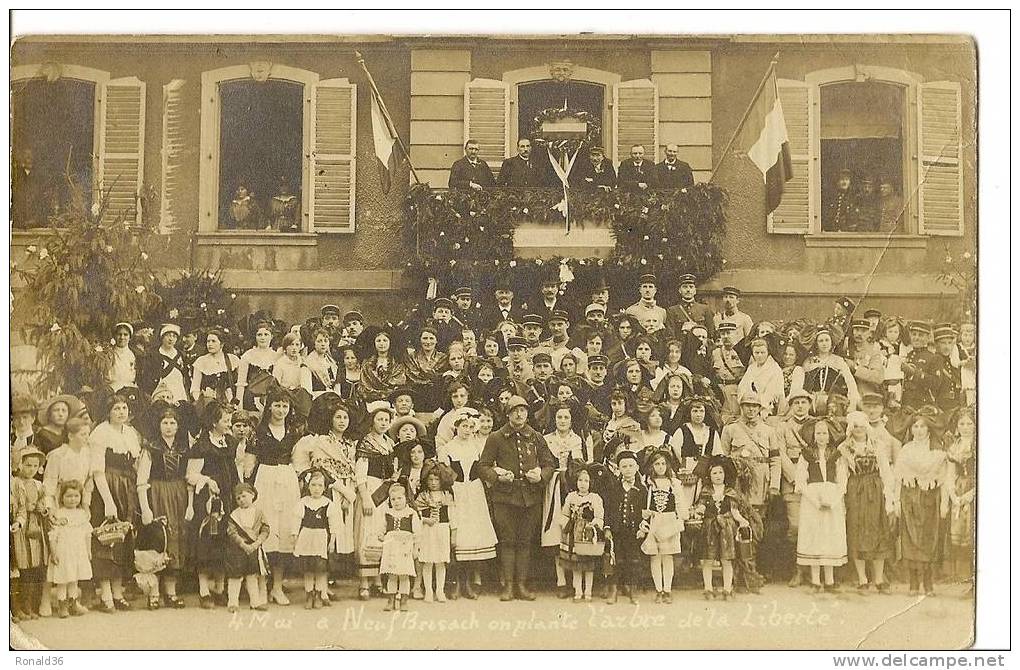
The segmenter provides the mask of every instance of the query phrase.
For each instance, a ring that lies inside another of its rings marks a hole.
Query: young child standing
[[[622,451],[616,458],[620,478],[612,481],[605,492],[606,497],[605,534],[607,542],[611,542],[615,559],[614,581],[607,596],[607,603],[616,603],[618,586],[622,586],[625,595],[629,596],[631,604],[637,603],[635,589],[640,576],[642,557],[638,535],[647,494],[647,490],[638,477],[639,467],[636,455],[630,451]]]
[[[672,603],[671,593],[674,570],[674,556],[681,552],[681,535],[689,510],[681,504],[682,484],[673,474],[669,449],[661,449],[650,455],[647,462],[648,472],[648,485],[647,500],[643,516],[648,524],[641,527],[648,533],[641,546],[643,552],[649,556],[652,575],[657,593],[655,603]]]
[[[91,563],[92,529],[89,512],[83,505],[84,487],[79,481],[69,480],[61,484],[58,497],[59,507],[52,513],[52,527],[49,534],[51,552],[47,574],[48,581],[53,584],[58,604],[57,611],[59,618],[66,618],[70,615],[78,616],[88,611],[77,601],[80,596],[79,581],[92,579],[93,575]]]
[[[13,505],[11,517],[11,552],[12,574],[11,584],[12,614],[17,620],[38,618],[47,562],[46,544],[44,540],[44,519],[48,512],[43,503],[43,483],[36,478],[41,471],[45,458],[44,453],[34,446],[27,446],[18,452],[18,461],[11,484],[11,498]]]
[[[749,523],[741,514],[738,507],[737,494],[733,487],[736,478],[733,463],[725,456],[715,456],[709,463],[706,480],[699,497],[695,513],[703,516],[700,552],[705,600],[714,599],[717,594],[713,586],[713,571],[716,560],[721,564],[723,583],[722,598],[726,600],[733,597],[733,561],[736,557],[735,539],[737,527],[748,527]]]
[[[324,495],[327,485],[326,474],[320,470],[313,469],[302,475],[306,492],[295,507],[294,525],[298,530],[293,553],[303,574],[306,597],[305,609],[316,609],[329,605],[328,590],[328,552],[331,538],[337,536],[340,531],[339,502],[335,503]]]
[[[578,472],[575,484],[575,490],[568,493],[562,509],[563,539],[560,546],[560,559],[571,571],[574,590],[574,602],[591,601],[595,561],[600,561],[605,546],[600,537],[604,525],[605,513],[602,497],[591,491],[592,478],[589,469],[582,469]],[[594,548],[599,548],[596,554]]]
[[[255,488],[250,484],[241,482],[232,489],[236,508],[228,515],[227,534],[229,541],[226,546],[225,569],[228,580],[228,612],[237,612],[242,579],[245,585],[251,609],[266,610],[265,578],[268,573],[268,562],[263,546],[270,534],[270,528],[260,508],[254,505],[257,495]]]
[[[421,522],[415,510],[408,505],[406,484],[396,481],[388,488],[389,509],[385,510],[384,531],[380,536],[382,544],[382,554],[379,573],[386,576],[386,592],[389,596],[389,601],[384,611],[406,611],[406,604],[410,589],[410,579],[415,576],[414,555],[414,536],[421,534]]]
[[[451,550],[456,547],[456,526],[452,512],[455,504],[452,492],[452,476],[444,480],[442,465],[426,463],[423,478],[423,486],[415,501],[415,507],[420,515],[422,524],[420,532],[416,536],[418,559],[421,566],[424,585],[424,601],[429,602],[446,602],[445,586],[447,566],[451,557]],[[435,577],[435,586],[433,589],[433,573]]]

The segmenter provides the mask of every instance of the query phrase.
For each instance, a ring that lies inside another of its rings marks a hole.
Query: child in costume
[[[560,545],[560,559],[571,572],[574,590],[574,602],[591,601],[595,562],[601,559],[605,546],[601,538],[605,517],[605,512],[601,496],[591,491],[592,478],[589,469],[581,469],[577,475],[574,490],[567,494],[562,510],[562,530],[563,538]]]
[[[406,484],[398,481],[390,485],[388,491],[389,508],[384,511],[384,532],[379,535],[382,546],[382,555],[380,565],[380,573],[386,577],[386,592],[389,596],[389,601],[384,611],[406,611],[406,604],[410,590],[410,579],[416,575],[414,563],[414,539],[421,531],[421,522],[415,510],[408,505]]]
[[[305,609],[315,609],[329,605],[328,591],[328,552],[333,538],[339,535],[341,522],[339,502],[333,502],[324,495],[327,487],[327,476],[322,470],[313,469],[303,473],[301,477],[306,493],[295,506],[293,524],[298,530],[293,553],[299,568],[303,574],[306,597]]]
[[[43,502],[43,483],[35,477],[41,472],[45,457],[42,451],[31,445],[19,450],[17,467],[11,482],[11,561],[12,573],[11,584],[12,614],[17,620],[38,618],[48,557],[44,530],[49,514]]]
[[[71,480],[61,483],[58,499],[60,506],[52,513],[52,525],[49,532],[50,552],[47,579],[53,585],[58,604],[57,615],[62,618],[84,614],[87,610],[77,601],[80,596],[79,581],[90,580],[93,576],[91,563],[92,529],[89,510],[83,507],[84,488],[80,482]]]
[[[674,475],[671,463],[671,454],[668,448],[661,448],[648,457],[647,494],[645,508],[642,514],[644,520],[642,531],[647,535],[641,546],[642,551],[650,557],[651,572],[657,593],[655,603],[672,603],[671,593],[674,570],[674,556],[681,552],[681,534],[684,529],[684,522],[688,516],[688,509],[682,505],[682,485]]]
[[[422,522],[421,528],[415,539],[424,585],[424,601],[429,602],[446,602],[445,586],[447,565],[450,561],[452,551],[456,546],[456,529],[452,488],[454,473],[446,466],[429,460],[425,466],[422,477],[423,486],[414,503]],[[433,589],[433,573],[435,577],[435,586]]]
[[[268,562],[263,545],[270,535],[270,528],[261,509],[254,505],[257,495],[254,486],[241,482],[234,487],[233,494],[236,507],[227,517],[227,531],[228,541],[226,545],[225,568],[228,581],[228,612],[237,612],[242,581],[245,585],[251,609],[266,610],[265,578],[268,573]]]
[[[611,604],[616,602],[619,586],[632,604],[637,602],[635,589],[642,572],[642,554],[638,534],[642,520],[642,511],[646,503],[647,490],[638,476],[639,467],[636,455],[630,451],[621,451],[616,458],[619,477],[613,478],[605,492],[605,538],[612,545],[615,562],[613,569],[614,582],[610,586],[606,601]]]
[[[694,514],[702,517],[702,530],[700,552],[705,600],[713,599],[720,594],[725,601],[733,597],[733,562],[736,557],[736,535],[738,527],[746,528],[750,525],[740,512],[737,492],[733,487],[736,477],[735,469],[728,457],[716,456],[709,462],[704,482]],[[713,570],[717,561],[721,564],[723,585],[721,594],[713,588]]]

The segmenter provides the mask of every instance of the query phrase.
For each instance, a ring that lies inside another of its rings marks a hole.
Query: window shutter
[[[509,86],[502,81],[487,79],[474,79],[465,85],[464,115],[465,143],[469,138],[479,142],[480,157],[485,160],[494,171],[501,167],[503,161],[510,153],[509,136],[510,115],[509,104]]]
[[[658,163],[658,103],[657,86],[649,80],[643,79],[619,83],[614,85],[613,121],[614,125],[613,160],[615,164],[628,157],[632,146],[639,144],[645,148],[645,158]]]
[[[918,168],[919,190],[919,233],[929,235],[961,236],[963,232],[963,199],[961,133],[961,91],[959,82],[941,82],[923,83],[919,88],[919,164]]]
[[[143,162],[145,107],[145,83],[134,77],[109,80],[103,89],[100,120],[99,175],[100,192],[107,200],[105,219],[110,222],[122,218],[136,225],[141,225],[140,195],[143,184]]]
[[[793,177],[785,183],[782,199],[776,210],[768,217],[767,226],[768,233],[803,235],[811,233],[811,223],[815,214],[815,195],[812,187],[814,163],[812,159],[812,111],[809,85],[802,81],[779,79],[777,84],[786,124],[792,163]]]
[[[354,232],[354,213],[356,158],[356,86],[345,79],[322,80],[316,85],[313,100],[311,139],[311,171],[312,195],[309,201],[310,229],[315,232],[340,233]]]
[[[159,234],[170,234],[180,229],[185,220],[180,209],[184,206],[185,191],[189,187],[184,169],[184,155],[186,148],[184,124],[185,113],[183,91],[184,79],[174,79],[163,86],[162,142],[161,149],[161,184]]]

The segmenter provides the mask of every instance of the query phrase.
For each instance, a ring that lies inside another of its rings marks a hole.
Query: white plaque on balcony
[[[514,254],[523,258],[538,258],[547,259],[556,256],[575,258],[584,258],[593,257],[608,258],[616,245],[608,222],[572,222],[569,234],[564,223],[550,223],[521,223],[516,227],[514,237]]]

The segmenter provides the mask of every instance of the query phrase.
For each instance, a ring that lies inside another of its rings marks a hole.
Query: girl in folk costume
[[[348,436],[351,420],[349,407],[334,393],[326,392],[313,401],[307,425],[309,432],[296,443],[292,455],[292,464],[296,472],[304,472],[312,468],[323,471],[327,476],[328,487],[326,493],[337,507],[338,529],[333,535],[331,551],[342,556],[350,556],[354,553],[353,509],[357,494],[355,486],[355,463],[357,443]]]
[[[305,358],[305,364],[311,375],[311,394],[313,399],[329,391],[335,391],[336,382],[339,371],[339,365],[333,358],[331,351],[330,333],[326,328],[315,328],[312,336],[314,349]]]
[[[941,525],[950,510],[951,469],[947,453],[941,449],[935,432],[936,422],[936,409],[927,406],[914,414],[909,423],[910,440],[903,445],[894,466],[894,484],[897,494],[901,550],[901,557],[909,571],[910,595],[919,595],[921,584],[927,596],[934,596],[933,575],[935,567],[943,558]]]
[[[805,374],[803,367],[799,364],[800,354],[797,346],[791,342],[787,342],[781,346],[780,353],[782,365],[781,370],[783,378],[783,386],[785,397],[788,399],[792,393],[804,390]]]
[[[198,585],[201,608],[212,609],[217,605],[213,596],[224,596],[224,554],[227,544],[224,517],[233,506],[233,490],[239,479],[235,462],[236,444],[231,434],[232,413],[228,405],[213,401],[206,405],[202,414],[203,433],[192,447],[186,469],[187,482],[195,489],[194,507],[196,531],[194,559],[198,574]]]
[[[628,412],[631,416],[636,416],[646,411],[652,404],[651,398],[653,394],[651,384],[651,375],[637,359],[628,359],[618,364],[616,370],[617,388],[626,393]]]
[[[449,465],[455,474],[452,489],[456,504],[454,521],[458,530],[458,539],[454,557],[461,568],[457,581],[460,594],[469,599],[474,599],[478,596],[473,586],[480,583],[479,562],[496,558],[495,546],[497,539],[490,515],[484,486],[477,463],[485,443],[476,436],[478,412],[470,408],[467,413],[458,418],[455,423],[456,436],[438,450],[438,461]]]
[[[23,619],[34,619],[38,617],[48,559],[45,534],[50,514],[45,504],[43,483],[36,478],[41,473],[45,458],[44,454],[33,445],[18,451],[18,462],[12,478],[10,495],[12,503],[10,532],[11,547],[11,612],[16,621]]]
[[[671,593],[674,570],[673,556],[681,552],[681,534],[684,529],[683,523],[688,517],[690,510],[682,505],[679,495],[682,489],[680,481],[675,477],[671,463],[671,453],[666,449],[661,449],[649,457],[646,463],[647,496],[643,518],[642,531],[647,535],[641,545],[642,551],[649,556],[653,581],[657,592],[655,603],[672,603]]]
[[[662,378],[658,383],[655,389],[655,398],[663,410],[663,420],[662,429],[671,436],[679,429],[683,421],[684,398],[690,395],[691,384],[680,374],[669,374]]]
[[[408,503],[406,485],[399,481],[390,484],[388,492],[388,506],[381,513],[383,523],[378,538],[382,545],[380,572],[386,576],[386,592],[389,596],[389,601],[384,611],[406,611],[406,604],[410,589],[410,580],[416,574],[414,560],[414,538],[421,533],[421,521],[416,511]]]
[[[575,489],[568,494],[562,508],[560,524],[562,528],[563,537],[560,546],[560,559],[570,570],[573,576],[574,602],[591,601],[595,563],[600,561],[605,548],[601,537],[605,516],[605,512],[602,499],[598,494],[591,491],[592,479],[591,471],[583,467],[577,474]]]
[[[228,403],[234,402],[239,360],[234,354],[225,351],[225,331],[213,329],[206,334],[206,345],[207,353],[197,358],[192,366],[191,395],[197,401],[202,398],[207,400],[214,399]]]
[[[226,524],[227,541],[225,545],[224,565],[228,581],[228,611],[234,613],[238,608],[241,585],[243,580],[252,610],[266,610],[265,578],[269,571],[268,561],[263,547],[270,535],[270,526],[261,510],[255,503],[258,497],[257,492],[249,483],[238,483],[231,492],[235,506],[227,517]]]
[[[736,556],[736,536],[738,528],[749,528],[749,521],[740,513],[740,498],[734,487],[736,479],[735,467],[728,457],[717,455],[709,459],[704,470],[705,478],[694,511],[695,518],[701,517],[702,529],[698,551],[701,564],[705,599],[710,600],[720,595],[724,601],[733,598],[734,560]],[[713,584],[713,571],[717,561],[722,567],[722,592],[715,590]]]
[[[272,374],[282,388],[291,391],[302,389],[308,393],[312,394],[312,372],[304,363],[302,356],[303,343],[299,334],[289,333],[283,337],[282,344],[284,355],[278,358],[274,364]]]
[[[825,415],[828,396],[832,394],[844,395],[848,398],[850,409],[858,409],[860,398],[856,382],[845,360],[833,352],[834,342],[842,341],[843,337],[834,326],[828,325],[819,328],[815,335],[815,347],[813,353],[804,364],[805,378],[804,389],[813,395],[816,414]]]
[[[330,547],[334,544],[333,539],[339,534],[342,521],[339,504],[325,496],[328,483],[328,476],[322,470],[312,469],[301,474],[305,494],[297,503],[292,511],[294,527],[298,528],[293,554],[303,575],[306,598],[305,609],[315,609],[329,605],[328,588],[328,558]]]
[[[392,410],[386,402],[376,401],[368,406],[370,429],[357,446],[355,468],[355,483],[358,491],[353,510],[355,548],[355,560],[360,581],[359,596],[360,600],[369,600],[371,583],[378,581],[382,547],[379,537],[384,528],[384,515],[388,506],[388,486],[395,480],[398,465],[394,450],[394,443],[387,433],[392,420]]]
[[[581,410],[576,403],[562,403],[554,407],[553,422],[553,431],[544,436],[552,454],[557,458],[557,467],[547,485],[543,505],[541,547],[559,547],[562,539],[563,507],[571,487],[568,482],[568,469],[572,461],[585,462],[582,439],[573,431],[573,416]],[[569,588],[566,581],[564,564],[556,559],[555,564],[557,587],[561,598],[569,597]]]
[[[346,402],[362,398],[362,380],[361,363],[358,357],[356,349],[353,345],[346,345],[338,348],[338,354],[342,368],[339,372],[335,388],[339,396]]]
[[[292,425],[293,418],[292,403],[289,392],[278,388],[269,393],[262,419],[252,437],[247,449],[247,454],[256,460],[254,486],[258,494],[257,506],[262,512],[270,528],[270,534],[263,547],[270,561],[273,575],[273,586],[270,596],[273,601],[281,605],[286,605],[290,602],[283,590],[284,572],[288,556],[293,550],[297,530],[291,513],[300,497],[300,491],[296,473],[291,463],[293,451],[300,437]]]
[[[900,320],[895,317],[887,317],[876,329],[875,340],[886,359],[896,356],[901,359],[905,358],[912,349],[909,339],[909,334]]]
[[[362,363],[362,384],[366,401],[375,401],[387,398],[393,390],[407,385],[407,366],[403,360],[402,346],[391,327],[387,326],[367,329],[358,340],[371,338],[372,352]]]
[[[255,323],[254,341],[256,345],[244,353],[238,363],[238,393],[237,398],[241,398],[241,408],[249,411],[262,410],[267,389],[265,387],[266,383],[272,375],[272,366],[279,357],[279,352],[272,347],[272,322],[267,319],[261,319]]]
[[[58,495],[59,507],[53,511],[51,527],[49,533],[50,554],[46,580],[53,585],[57,600],[57,610],[59,618],[65,618],[69,615],[79,616],[87,611],[78,601],[80,595],[79,582],[93,579],[93,572],[90,560],[92,556],[92,527],[89,513],[84,504],[84,488],[80,482],[70,480],[61,482]]]
[[[823,590],[820,574],[824,570],[825,591],[836,591],[832,568],[847,563],[846,513],[843,500],[847,478],[847,466],[835,444],[835,438],[843,432],[829,419],[821,419],[803,426],[801,433],[806,445],[797,464],[796,488],[801,495],[800,516],[798,527],[797,564],[810,566],[812,584],[816,593]]]
[[[636,455],[629,451],[623,451],[615,458],[620,477],[613,478],[604,492],[605,504],[605,539],[609,542],[613,578],[606,601],[611,604],[616,602],[618,590],[622,590],[632,604],[637,604],[636,589],[642,574],[643,557],[640,536],[644,510],[647,500],[647,490],[639,476],[639,465]]]
[[[141,450],[141,437],[129,423],[129,411],[127,399],[115,394],[110,401],[108,419],[94,429],[89,438],[92,470],[96,493],[91,500],[92,525],[97,528],[107,522],[137,522],[138,507],[136,467]],[[118,610],[129,610],[132,606],[124,599],[123,578],[130,579],[133,572],[133,555],[132,536],[130,532],[122,541],[109,544],[95,540],[93,550],[93,568],[102,604],[100,610],[109,613]]]
[[[639,453],[643,456],[643,460],[647,461],[648,455],[667,447],[670,437],[668,433],[662,429],[663,419],[665,412],[661,407],[653,405],[648,412],[641,415],[640,425],[642,429],[638,440],[634,446],[635,450],[641,449]]]
[[[187,366],[181,353],[177,350],[176,345],[181,335],[181,329],[179,325],[171,323],[161,325],[159,337],[159,346],[147,359],[147,378],[143,390],[147,393],[152,393],[155,387],[161,384],[165,384],[172,397],[169,403],[176,405],[191,400],[188,390],[190,382],[186,372]]]
[[[847,414],[847,439],[838,447],[848,468],[845,500],[847,545],[850,557],[854,562],[858,578],[858,590],[865,591],[870,587],[867,575],[867,562],[872,565],[872,582],[879,592],[886,592],[889,586],[884,577],[884,563],[894,555],[894,540],[892,526],[889,519],[894,507],[892,467],[888,450],[884,442],[875,439],[867,417],[863,412],[854,411]]]
[[[146,526],[161,518],[166,527],[166,551],[170,560],[160,575],[164,589],[164,601],[169,608],[184,608],[184,602],[177,596],[177,580],[179,572],[189,558],[187,525],[194,516],[194,491],[189,487],[186,479],[187,457],[189,446],[187,432],[181,427],[177,409],[165,404],[156,409],[156,433],[146,440],[138,460],[138,498],[142,524]],[[149,608],[156,609],[159,605],[158,581],[155,592],[150,596]]]
[[[785,414],[787,408],[783,372],[778,363],[770,356],[768,341],[762,338],[756,338],[750,342],[751,359],[738,386],[738,393],[757,393],[762,405],[762,419],[768,416]]]
[[[610,394],[610,401],[611,415],[604,429],[604,438],[607,443],[613,438],[605,433],[615,435],[625,435],[629,443],[637,443],[640,438],[641,427],[637,420],[632,417],[629,412],[632,412],[627,393],[622,389],[617,388]]]
[[[424,485],[422,478],[426,461],[435,458],[436,453],[427,437],[427,429],[424,423],[412,415],[408,415],[394,419],[388,432],[396,444],[394,452],[398,460],[398,468],[402,477],[406,478],[409,489],[409,497],[413,500]]]
[[[414,506],[423,522],[420,531],[416,536],[417,558],[422,569],[421,573],[424,583],[424,601],[429,602],[447,602],[445,590],[447,566],[451,559],[451,552],[457,545],[455,502],[452,491],[454,476],[448,466],[430,460],[425,467],[423,478],[423,489],[416,497]],[[433,587],[433,573],[436,577]]]
[[[257,460],[254,455],[248,454],[247,449],[259,421],[259,413],[245,410],[235,410],[231,416],[231,433],[236,443],[235,452],[235,462],[240,480],[253,483]],[[263,404],[263,400],[259,399],[259,404]]]
[[[950,424],[948,435],[951,441],[947,450],[949,465],[948,477],[950,506],[950,556],[953,575],[965,581],[972,580],[975,535],[976,456],[975,423],[972,410],[964,408],[957,411]]]
[[[683,506],[689,507],[693,505],[699,494],[699,484],[705,473],[705,468],[711,457],[721,452],[721,445],[715,420],[708,421],[708,409],[711,402],[705,398],[693,397],[684,404],[686,419],[672,435],[669,443],[675,463],[678,463],[677,476],[681,483],[680,495]]]

